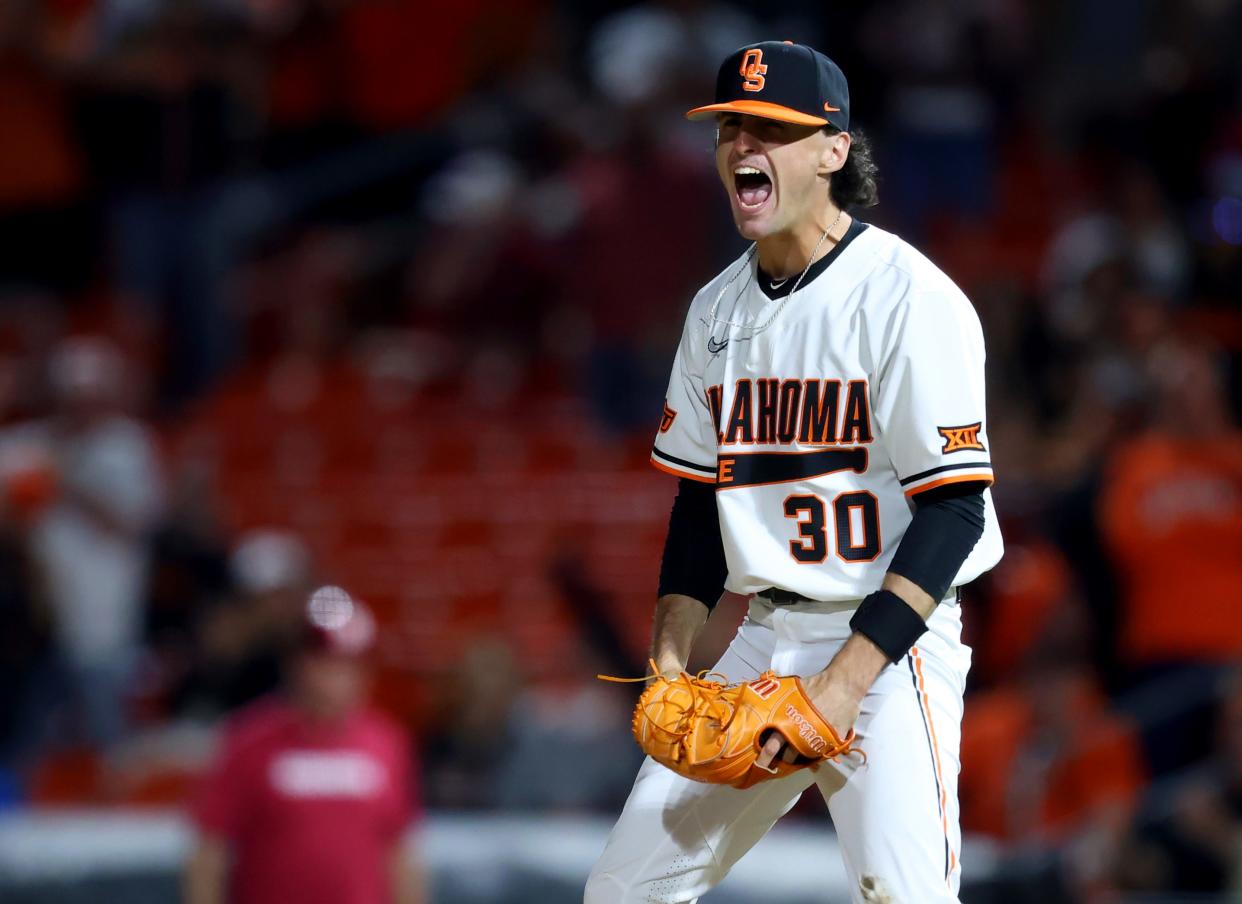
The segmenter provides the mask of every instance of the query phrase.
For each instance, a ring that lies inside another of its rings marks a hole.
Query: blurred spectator
[[[1083,655],[1086,645],[1078,606],[1063,606],[1046,628],[1040,641],[1027,655],[1020,674],[996,689],[972,696],[962,738],[963,781],[961,796],[963,827],[998,837],[1030,843],[1062,841],[1094,832],[1104,832],[1116,839],[1124,832],[1145,780],[1144,766],[1133,728],[1112,713]]]
[[[676,322],[709,266],[710,212],[718,190],[707,166],[660,141],[655,118],[632,110],[633,120],[623,142],[606,154],[585,155],[569,169],[569,177],[583,206],[582,220],[574,234],[568,261],[560,276],[559,292],[566,304],[586,313],[592,350],[584,379],[600,420],[616,431],[632,431],[649,422],[651,411],[658,409],[667,379],[663,365],[654,363],[678,336]],[[642,253],[634,253],[633,236],[643,236]],[[626,272],[626,280],[608,279],[608,275]]]
[[[606,99],[619,108],[643,107],[661,101],[667,105],[669,125],[680,127],[681,109],[670,103],[670,89],[683,87],[709,74],[720,60],[748,40],[756,40],[758,28],[750,15],[729,4],[698,0],[665,0],[635,4],[618,10],[601,20],[592,31],[586,59],[596,86]]]
[[[210,385],[234,354],[237,339],[228,297],[231,228],[224,221],[241,215],[228,207],[224,186],[241,171],[258,124],[255,52],[234,4],[204,1],[179,3],[100,3],[100,48],[81,96],[79,122],[97,186],[105,200],[118,289],[158,332],[168,353],[161,366],[160,401],[181,403]]]
[[[54,31],[54,14],[46,4],[29,0],[13,0],[0,6],[0,133],[5,137],[0,143],[0,282],[61,286],[80,285],[89,271],[87,219],[81,197],[84,179],[81,150],[74,144],[70,116],[72,98]]]
[[[579,649],[599,665],[597,670],[612,675],[633,675],[643,673],[648,666],[644,658],[636,657],[628,647],[617,623],[619,605],[615,594],[592,574],[588,561],[583,559],[571,533],[567,530],[560,540],[557,557],[550,565],[550,577],[559,593],[564,616],[573,627],[577,636]]]
[[[986,597],[976,606],[973,598],[964,602],[970,606],[970,617],[964,625],[973,651],[971,678],[974,689],[989,688],[998,683],[1012,684],[1014,664],[1027,661],[1049,629],[1071,601],[1071,576],[1064,558],[1053,545],[1037,537],[1024,536],[1019,526],[1006,534],[1005,558],[986,577]]]
[[[1242,582],[1242,433],[1234,425],[1217,354],[1209,347],[1170,343],[1149,358],[1153,416],[1151,429],[1119,446],[1109,463],[1099,508],[1104,535],[1121,580],[1120,647],[1134,686],[1147,687],[1158,697],[1160,684],[1175,677],[1194,682],[1196,665],[1206,668],[1197,689],[1183,690],[1172,713],[1166,708],[1161,724],[1151,726],[1152,737],[1173,738],[1149,747],[1152,766],[1162,772],[1188,763],[1206,745],[1210,711],[1207,705],[1212,669],[1242,657],[1242,613],[1236,603]]]
[[[32,578],[27,544],[14,512],[15,496],[21,494],[22,488],[10,484],[0,519],[0,622],[5,628],[0,634],[0,685],[7,689],[0,697],[0,768],[17,765],[14,761],[26,740],[19,734],[30,727],[27,722],[33,717],[31,711],[37,704],[31,697],[35,678],[50,668],[53,656],[46,605],[38,596],[38,585]]]
[[[1242,674],[1235,670],[1228,678],[1215,727],[1214,746],[1204,764],[1160,794],[1131,843],[1118,870],[1121,888],[1133,892],[1223,893],[1231,901],[1242,895]]]
[[[1242,610],[1236,605],[1238,588],[1242,586],[1242,440],[1242,433],[1234,424],[1217,355],[1210,348],[1181,344],[1167,346],[1150,358],[1153,418],[1151,429],[1118,447],[1109,464],[1100,509],[1107,539],[1123,579],[1124,606],[1123,643],[1130,667],[1139,668],[1187,660],[1225,662],[1242,656]]]
[[[148,557],[148,533],[158,513],[161,493],[158,459],[147,428],[124,413],[130,379],[118,350],[102,339],[68,339],[56,352],[50,364],[56,408],[51,420],[15,428],[12,440],[43,449],[48,469],[45,477],[28,476],[24,492],[52,496],[28,521],[30,551],[39,586],[45,589],[58,660],[55,670],[41,679],[42,711],[30,714],[42,724],[28,727],[28,740],[37,745],[47,742],[63,703],[70,700],[82,713],[87,740],[104,748],[118,740],[127,727],[126,692],[140,648]],[[54,490],[35,490],[28,481],[45,479]]]
[[[465,652],[451,678],[441,682],[435,698],[438,704],[424,747],[427,759],[426,786],[429,806],[458,809],[487,807],[494,802],[497,788],[495,774],[499,760],[498,751],[506,749],[512,740],[515,704],[523,683],[510,647],[499,639],[479,639]]]
[[[633,783],[633,774],[641,763],[641,752],[634,748],[627,718],[633,707],[633,696],[596,682],[574,682],[561,685],[530,686],[518,697],[510,723],[512,746],[506,748],[497,772],[497,806],[511,809],[569,811],[588,809],[615,809],[623,803]],[[549,750],[556,750],[560,765],[554,771],[544,767]]]
[[[575,550],[575,545],[567,536],[550,576],[559,592],[565,617],[574,630],[576,661],[563,664],[568,680],[531,683],[515,699],[510,720],[511,743],[500,761],[497,776],[497,803],[507,808],[564,810],[614,808],[623,804],[642,756],[629,745],[627,714],[634,696],[624,687],[591,680],[589,676],[602,673],[617,676],[645,674],[647,666],[629,650],[616,622],[618,601],[610,589],[599,585]],[[537,766],[547,749],[558,749],[565,757],[562,768],[552,772]]]
[[[194,660],[196,631],[206,614],[225,600],[233,588],[229,565],[229,541],[222,523],[218,491],[209,466],[204,461],[184,461],[171,476],[165,513],[152,535],[150,578],[148,583],[145,630],[147,644],[156,661],[163,694],[182,685]]]
[[[189,674],[174,695],[174,707],[181,715],[211,719],[274,691],[280,684],[284,660],[295,646],[301,629],[301,610],[311,577],[310,557],[303,543],[288,531],[266,529],[247,532],[238,541],[229,560],[234,593],[202,612],[197,625],[195,650]]]
[[[514,371],[496,382],[492,392],[505,396],[519,390],[540,351],[540,333],[556,289],[555,273],[559,265],[557,236],[538,224],[540,209],[552,202],[539,191],[529,191],[526,183],[534,177],[508,155],[492,151],[472,151],[454,158],[427,182],[420,203],[433,229],[416,253],[409,272],[415,322],[460,337],[459,368],[469,371],[487,367],[487,360],[500,354]]]
[[[1070,219],[1054,237],[1044,259],[1042,278],[1050,307],[1050,321],[1061,341],[1076,345],[1090,339],[1108,339],[1113,317],[1124,312],[1123,296],[1132,291],[1180,300],[1190,278],[1191,261],[1182,231],[1174,221],[1152,173],[1132,161],[1102,175],[1106,191],[1093,204]],[[1111,161],[1099,167],[1119,165]]]
[[[630,742],[628,719],[633,696],[610,686],[577,677],[596,671],[585,666],[570,680],[529,682],[517,668],[510,645],[497,638],[473,643],[437,697],[439,705],[426,743],[428,804],[452,809],[501,807],[528,810],[600,808],[620,805],[628,791],[641,754]],[[544,768],[548,750],[557,750],[562,764],[555,770]]]
[[[1135,726],[1112,711],[1085,654],[1089,647],[1082,606],[1071,597],[1063,597],[1043,620],[1025,657],[1011,661],[1009,680],[969,698],[961,743],[962,783],[959,791],[963,828],[1008,842],[1011,860],[999,873],[1027,877],[1016,885],[1035,900],[1094,900],[1097,893],[1108,889],[1146,782],[1146,769]],[[1023,662],[1017,675],[1013,675],[1016,662]]]
[[[400,727],[368,706],[370,656],[377,628],[368,610],[338,587],[321,587],[309,596],[300,623],[300,645],[289,660],[285,695],[256,703],[228,722],[218,756],[192,808],[199,839],[185,874],[186,904],[266,904],[277,901],[297,901],[306,904],[421,904],[424,900],[420,874],[406,845],[406,832],[418,808],[411,749]]]

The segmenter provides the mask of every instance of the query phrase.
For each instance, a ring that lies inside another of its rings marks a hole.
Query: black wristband
[[[926,623],[911,606],[895,593],[885,590],[878,590],[868,595],[861,603],[850,621],[850,629],[867,637],[886,655],[890,662],[897,663],[926,631]]]

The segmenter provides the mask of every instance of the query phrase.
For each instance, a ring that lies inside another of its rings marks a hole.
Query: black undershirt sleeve
[[[685,595],[701,602],[710,609],[714,607],[722,593],[727,572],[714,485],[681,478],[677,496],[673,504],[662,559],[658,593],[662,596],[673,594]]]
[[[982,483],[966,482],[930,490],[915,497],[916,511],[888,570],[913,582],[937,601],[943,600],[962,565],[982,535],[985,523],[985,507]]]

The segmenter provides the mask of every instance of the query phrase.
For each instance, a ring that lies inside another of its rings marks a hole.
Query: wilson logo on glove
[[[815,752],[819,753],[828,747],[828,741],[819,735],[811,724],[796,710],[792,704],[786,704],[786,715],[793,724],[799,728],[799,734]]]
[[[767,699],[780,688],[780,682],[773,678],[769,679],[760,679],[749,683],[751,688],[761,699]]]

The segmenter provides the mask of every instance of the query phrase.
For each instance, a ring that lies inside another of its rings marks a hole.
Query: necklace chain
[[[727,327],[748,329],[753,333],[763,332],[772,324],[799,289],[805,277],[816,260],[819,249],[841,218],[843,211],[839,211],[837,216],[821,235],[810,256],[807,265],[798,277],[789,293],[785,296],[769,317],[762,324],[754,325],[716,317],[723,295],[742,273],[750,271],[750,265],[757,251],[757,244],[752,244],[742,265],[725,283],[721,288],[707,315],[711,324],[721,324]],[[778,288],[788,280],[787,276],[778,282],[772,281],[773,288]],[[749,284],[749,278],[738,294],[739,299]]]

